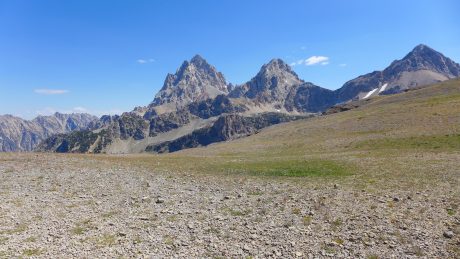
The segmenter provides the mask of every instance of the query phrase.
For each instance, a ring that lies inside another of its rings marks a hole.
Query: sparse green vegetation
[[[176,215],[173,215],[169,216],[165,219],[170,222],[174,222],[178,220],[178,216]]]
[[[460,134],[452,134],[450,135],[443,135],[421,136],[417,136],[402,138],[382,138],[370,140],[363,141],[355,145],[356,148],[361,149],[417,149],[440,150],[460,150]]]
[[[344,240],[340,238],[336,238],[333,240],[336,244],[340,245],[344,244]]]
[[[248,215],[253,212],[252,211],[251,209],[239,210],[234,209],[227,207],[222,210],[232,216],[244,216]]]
[[[27,249],[23,250],[23,255],[26,256],[30,257],[33,256],[37,256],[41,254],[42,252],[42,250],[38,248],[33,248],[35,249]]]
[[[253,190],[255,191],[251,191],[247,193],[248,195],[252,196],[256,196],[263,195],[264,193],[264,192],[257,190]]]
[[[174,243],[174,241],[172,237],[168,236],[164,236],[163,238],[163,242],[167,245],[172,246]]]
[[[81,235],[85,233],[91,229],[92,227],[91,222],[88,218],[87,220],[84,220],[78,223],[77,223],[75,227],[71,229],[71,233],[75,235]]]
[[[296,215],[300,215],[301,211],[301,209],[299,208],[293,208],[292,211],[292,213]]]
[[[77,226],[72,229],[72,233],[76,235],[80,235],[86,232],[87,230],[86,228],[79,226]]]
[[[2,172],[5,173],[10,173],[14,172],[14,168],[7,168]]]
[[[335,231],[339,229],[342,225],[343,223],[341,219],[339,218],[336,219],[331,222],[331,227],[333,231]]]
[[[446,208],[447,214],[448,212],[448,215],[452,216],[456,214],[456,211],[452,208],[448,208],[447,210]]]
[[[18,224],[20,225],[16,225],[14,228],[6,230],[0,231],[0,235],[2,234],[11,235],[21,233],[27,230],[27,225],[23,224]]]
[[[114,245],[115,244],[116,244],[117,239],[116,235],[106,233],[99,237],[98,238],[96,241],[96,244],[101,247],[105,247]]]
[[[0,237],[0,245],[1,245],[5,244],[8,240],[8,237]]]
[[[312,221],[312,217],[307,215],[308,216],[304,216],[302,219],[304,225],[306,226],[310,225]]]
[[[36,240],[38,239],[34,236],[33,236],[26,238],[24,241],[24,242],[31,243],[38,241]]]
[[[252,175],[263,176],[273,176],[296,177],[318,177],[333,178],[353,175],[351,169],[346,165],[342,163],[330,160],[314,159],[310,160],[301,161],[295,160],[282,160],[278,161],[274,160],[264,161],[250,161],[238,163],[232,162],[223,164],[219,170],[234,174],[237,173],[248,173]]]

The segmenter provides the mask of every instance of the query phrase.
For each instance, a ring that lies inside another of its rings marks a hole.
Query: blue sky
[[[419,43],[427,44],[456,61],[460,62],[460,1],[452,0],[383,0],[272,1],[214,0],[188,1],[163,0],[152,1],[84,0],[75,1],[19,0],[0,0],[0,114],[12,114],[27,118],[56,111],[67,112],[85,111],[98,115],[132,110],[136,106],[147,105],[162,86],[166,74],[175,72],[182,62],[199,53],[225,75],[227,81],[238,84],[246,81],[255,75],[263,64],[274,58],[281,58],[290,64],[295,63],[294,69],[302,79],[330,89],[335,89],[356,76],[384,68],[395,59],[401,58]]]

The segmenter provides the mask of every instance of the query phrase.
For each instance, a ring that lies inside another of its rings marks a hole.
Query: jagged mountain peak
[[[204,100],[208,98],[213,98],[218,95],[228,93],[228,87],[225,79],[222,73],[217,71],[215,67],[211,65],[203,58],[199,55],[195,55],[190,61],[184,61],[180,68],[176,72],[175,74],[168,74],[162,88],[155,97],[154,101],[151,104],[155,106],[170,103],[178,107],[185,105],[192,102]]]
[[[411,51],[413,52],[422,51],[426,50],[435,51],[435,50],[424,44],[420,44],[416,46],[415,46],[413,50]]]
[[[450,59],[446,57],[441,53],[424,44],[419,44],[401,60],[396,60],[387,68],[383,72],[388,76],[396,75],[403,72],[411,72],[421,70],[425,70],[430,71],[441,74],[448,78],[452,78],[460,76],[460,65],[456,63]]]
[[[201,55],[197,54],[190,60],[190,64],[191,63],[198,65],[204,64],[208,64],[208,63]]]
[[[242,85],[237,87],[230,93],[230,97],[238,98],[243,97],[252,99],[259,103],[271,104],[279,107],[283,106],[284,101],[289,94],[298,86],[304,83],[286,62],[280,59],[272,59],[271,61],[263,65],[257,75],[248,82]]]
[[[296,78],[298,79],[298,75],[294,72],[288,64],[281,59],[277,58],[274,58],[276,59],[272,59],[269,63],[263,65],[260,70],[258,74],[258,76],[263,75],[280,75],[284,73],[287,73],[292,75]]]
[[[439,52],[426,45],[422,44],[419,44],[400,61],[402,61],[412,59],[425,59],[426,61],[430,61],[434,58],[440,58],[445,57]]]
[[[377,71],[359,77],[349,81],[341,88],[337,90],[339,96],[339,100],[343,102],[355,98],[367,98],[375,95],[384,94],[391,94],[400,92],[411,88],[423,86],[450,79],[455,78],[460,76],[460,65],[456,63],[439,52],[428,46],[423,44],[419,44],[406,55],[402,59],[393,61],[388,67],[381,71]]]

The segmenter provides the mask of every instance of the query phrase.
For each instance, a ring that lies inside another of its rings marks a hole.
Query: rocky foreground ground
[[[105,157],[41,154],[2,154],[0,158],[0,258],[20,257],[67,258],[156,258],[161,257],[252,258],[411,258],[419,257],[434,258],[454,258],[460,254],[460,219],[457,211],[458,199],[451,190],[437,189],[403,190],[391,191],[359,189],[343,186],[339,183],[324,181],[313,183],[301,178],[229,176],[151,170],[132,163],[123,163],[124,157]]]

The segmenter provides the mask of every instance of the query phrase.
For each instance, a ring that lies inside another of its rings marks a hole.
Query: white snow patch
[[[385,91],[385,90],[388,85],[388,83],[386,83],[380,88],[379,93],[380,93],[384,91]]]
[[[378,90],[378,88],[376,88],[372,90],[366,94],[363,98],[364,99],[369,98],[374,92]]]

